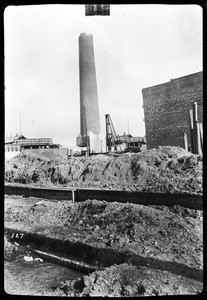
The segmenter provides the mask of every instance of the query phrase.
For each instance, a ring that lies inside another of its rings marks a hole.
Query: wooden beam
[[[194,153],[197,154],[198,154],[198,146],[199,148],[198,141],[198,129],[197,124],[198,120],[197,107],[197,102],[194,102],[193,105],[193,120],[194,136]]]
[[[199,123],[200,129],[200,133],[201,147],[203,151],[203,126],[202,122]]]
[[[194,143],[194,133],[193,118],[193,110],[191,110],[193,109],[189,110],[189,118],[190,128],[190,132],[191,148],[191,152],[194,153],[195,153],[195,149],[193,148],[195,148]]]
[[[184,133],[183,136],[184,149],[187,151],[188,151],[188,144],[187,137],[187,133]]]
[[[197,143],[197,154],[202,155],[201,141],[200,136],[200,123],[198,122],[196,122],[196,129]]]

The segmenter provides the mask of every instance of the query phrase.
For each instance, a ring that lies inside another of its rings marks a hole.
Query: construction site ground
[[[56,289],[45,295],[84,296],[121,296],[174,295],[192,295],[201,293],[203,288],[203,212],[199,210],[193,210],[179,206],[170,207],[162,206],[147,206],[128,203],[124,204],[117,202],[107,203],[106,201],[88,200],[81,203],[73,203],[69,201],[56,202],[40,200],[33,202],[18,196],[5,196],[5,227],[36,233],[51,237],[78,242],[102,249],[111,249],[118,253],[127,251],[128,255],[123,263],[110,265],[110,258],[103,257],[103,264],[100,260],[95,263],[101,269],[78,279],[69,279],[60,283]],[[130,153],[119,155],[106,155],[102,154],[89,157],[53,157],[47,153],[38,155],[38,153],[22,154],[6,162],[5,167],[5,182],[11,182],[27,183],[37,186],[73,186],[121,189],[144,191],[202,194],[202,157],[176,147],[161,147],[136,154]],[[18,259],[22,255],[20,247],[6,240],[5,245],[5,261]]]

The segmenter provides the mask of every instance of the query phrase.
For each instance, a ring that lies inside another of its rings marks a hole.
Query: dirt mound
[[[35,153],[27,154],[22,153],[5,163],[5,181],[11,183],[15,182],[40,186],[57,186],[107,188],[137,191],[164,192],[179,193],[181,192],[202,194],[202,156],[192,154],[179,147],[160,147],[156,149],[147,150],[139,153],[127,153],[119,155],[111,155],[101,154],[88,157],[80,157],[54,156],[51,152],[39,154]]]
[[[60,238],[69,236],[71,240],[81,241],[81,242],[102,247],[107,247],[115,249],[119,251],[129,251],[133,254],[144,257],[152,257],[164,261],[173,261],[197,268],[202,268],[202,252],[203,248],[202,225],[202,211],[196,211],[176,206],[171,208],[165,207],[152,207],[127,203],[125,204],[116,202],[108,203],[104,201],[88,200],[82,203],[61,202],[57,203],[46,201],[41,201],[35,204],[19,204],[16,199],[11,205],[9,201],[6,201],[5,219],[5,224],[12,222],[17,229],[19,224],[23,224],[25,228],[29,225],[32,231],[38,230],[39,233],[45,234],[49,230],[50,234],[54,234],[56,238]]]
[[[191,279],[180,276],[179,277],[168,272],[167,271],[163,272],[145,267],[130,266],[126,264],[120,264],[122,265],[113,266],[102,271],[96,271],[89,275],[77,280],[62,282],[53,294],[54,295],[66,295],[72,297],[76,296],[81,297],[89,297],[93,296],[102,297],[129,297],[152,296],[177,295],[191,295],[200,293],[202,289],[202,283]]]
[[[99,251],[110,251],[110,256],[102,255],[89,258],[95,261],[88,261],[87,252],[80,259],[88,263],[94,263],[102,269],[86,276],[82,279],[70,280],[61,283],[55,291],[51,291],[52,296],[114,296],[124,297],[131,296],[197,294],[202,291],[203,269],[203,212],[177,206],[172,207],[156,206],[147,206],[128,203],[120,203],[116,202],[110,203],[104,201],[88,200],[81,203],[74,203],[66,201],[52,202],[43,200],[33,203],[18,198],[12,199],[6,195],[5,202],[5,227],[9,227],[19,231],[24,230],[57,239],[80,243],[98,249],[97,256]],[[117,257],[117,253],[126,253],[120,265],[114,265],[113,259]],[[6,248],[15,248],[15,246],[7,243]],[[9,249],[10,252],[18,250]]]

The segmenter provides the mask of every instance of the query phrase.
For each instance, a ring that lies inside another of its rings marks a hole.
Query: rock
[[[97,225],[93,228],[93,232],[98,232],[100,229],[101,228]]]
[[[43,259],[39,258],[35,258],[34,260],[36,261],[43,262]]]
[[[86,287],[91,286],[92,286],[93,282],[94,284],[95,278],[93,275],[88,275],[90,276],[84,276],[84,283]]]
[[[23,257],[25,261],[30,262],[28,261],[33,261],[33,257],[29,256],[25,256]]]

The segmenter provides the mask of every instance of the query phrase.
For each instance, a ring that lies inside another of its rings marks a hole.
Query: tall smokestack
[[[100,126],[100,121],[98,99],[97,87],[95,65],[93,43],[93,38],[91,34],[81,33],[79,37],[79,66],[80,88],[80,135],[77,137],[76,142],[77,146],[82,147],[90,147],[90,151],[91,150],[95,152],[100,152],[101,144],[100,135],[101,131]]]

